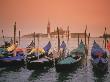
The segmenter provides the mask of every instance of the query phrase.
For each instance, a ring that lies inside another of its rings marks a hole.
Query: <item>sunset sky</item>
[[[84,32],[84,30],[87,23],[88,28],[88,32],[92,33],[91,34],[91,36],[99,36],[104,32],[104,28],[107,27],[107,32],[110,33],[110,0],[0,0],[0,31],[4,28],[4,34],[7,36],[12,36],[13,34],[13,26],[15,21],[16,21],[18,30],[21,30],[22,34],[22,35],[35,32],[37,33],[39,32],[46,33],[46,31],[48,20],[50,21],[51,25],[51,31],[53,31],[57,26],[66,29],[69,24],[70,28],[70,32]],[[1,32],[0,32],[0,36],[1,36]]]

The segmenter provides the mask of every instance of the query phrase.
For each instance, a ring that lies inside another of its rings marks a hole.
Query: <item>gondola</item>
[[[94,41],[91,51],[91,60],[93,67],[94,70],[103,71],[107,70],[108,66],[108,60],[106,51],[99,46],[99,44],[98,44]]]
[[[27,66],[29,69],[34,68],[40,68],[48,66],[52,66],[53,64],[53,58],[49,56],[53,55],[52,54],[51,52],[49,55],[49,51],[51,47],[51,45],[50,40],[47,45],[43,48],[40,48],[41,51],[35,50],[37,51],[32,54],[29,55],[31,56],[27,56],[28,60],[27,58]]]
[[[24,63],[24,54],[22,49],[18,48],[17,49],[15,44],[12,44],[10,47],[6,48],[1,48],[0,51],[1,49],[0,54],[0,66],[12,66],[23,65]]]
[[[72,50],[67,56],[68,57],[65,57],[59,60],[55,63],[56,71],[59,71],[57,72],[62,71],[67,71],[71,70],[77,65],[79,64],[77,63],[80,63],[85,54],[85,46],[82,41],[79,46],[78,47],[78,48]]]
[[[29,62],[35,60],[36,60],[45,56],[49,56],[49,54],[48,53],[51,47],[51,45],[50,40],[47,45],[43,48],[30,48],[30,52],[29,50],[26,57],[26,61]],[[28,49],[29,49],[29,48],[28,47]]]

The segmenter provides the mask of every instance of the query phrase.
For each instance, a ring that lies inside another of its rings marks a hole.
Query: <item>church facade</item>
[[[70,33],[69,31],[69,27],[68,25],[67,30],[63,30],[60,26],[59,31],[59,36],[62,38],[70,36],[68,37],[70,38],[78,38],[79,35],[80,38],[84,38],[85,34],[83,33]],[[59,37],[58,36],[57,29],[55,29],[52,33],[51,31],[50,22],[48,20],[47,29],[47,33],[48,37],[55,38]],[[68,36],[68,34],[69,34],[69,35]]]

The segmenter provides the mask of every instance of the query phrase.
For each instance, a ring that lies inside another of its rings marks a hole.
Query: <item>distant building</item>
[[[36,33],[35,36],[38,37],[38,36],[43,38],[48,37],[48,34]],[[32,34],[28,34],[21,37],[26,37],[30,38],[34,37],[34,33],[30,33]]]
[[[59,30],[59,36],[63,38],[63,37],[67,37],[67,30],[63,30],[61,27]],[[51,32],[50,35],[52,37],[57,37],[58,35],[57,30],[54,30],[54,32]]]
[[[79,38],[84,38],[85,37],[85,33],[71,33],[70,36],[71,34],[71,38],[78,38],[78,34],[79,36]]]
[[[104,35],[100,36],[102,38],[110,38],[110,34],[102,34]]]
[[[39,36],[43,37],[42,38],[48,37],[48,34],[43,34]]]
[[[50,22],[48,20],[47,29],[47,34],[50,34],[51,30],[50,32]]]
[[[47,29],[47,33],[48,37],[57,37],[58,35],[57,30],[53,30],[55,31],[51,32],[50,22],[48,20]],[[59,30],[59,33],[60,37],[67,37],[67,31],[62,29],[61,27]]]

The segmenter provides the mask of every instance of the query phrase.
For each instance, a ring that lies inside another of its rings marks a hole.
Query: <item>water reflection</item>
[[[6,70],[6,68],[1,68],[0,71],[0,78],[2,75]]]
[[[20,72],[23,71],[21,70],[22,69],[22,67],[17,67],[17,66],[9,66],[9,67],[3,67],[3,68],[0,68],[0,76],[1,78],[0,78],[0,82],[3,82],[4,81],[4,82],[8,82],[8,81],[11,82],[12,81],[11,79],[17,76],[17,73],[19,73]],[[10,79],[11,81],[8,80]],[[15,74],[15,76],[13,74]],[[13,79],[13,80],[15,80]],[[11,78],[10,78],[11,77]]]
[[[63,82],[69,80],[69,76],[70,72],[60,72],[58,76],[57,82]]]
[[[81,64],[78,65],[73,67],[72,70],[64,70],[63,72],[63,70],[59,72],[58,70],[57,74],[58,73],[57,81],[55,82],[69,82],[67,81],[71,82],[71,81],[73,77],[73,75],[77,74],[78,70],[81,69],[82,69],[83,65]]]
[[[93,71],[93,75],[95,79],[93,80],[96,82],[104,82],[104,81],[107,76],[106,76],[108,72],[108,69],[103,71],[97,71],[99,70],[92,69]]]
[[[43,69],[39,69],[33,70],[33,71],[30,76],[29,75],[28,81],[33,81],[41,78],[39,77],[41,76],[48,72],[49,68],[45,68]]]
[[[1,72],[10,72],[10,71],[13,71],[13,72],[20,72],[21,70],[20,70],[22,68],[21,66],[8,66],[8,67],[3,67],[3,68],[0,68],[4,70],[0,70],[0,74],[3,74]],[[23,68],[24,68],[24,67]]]

